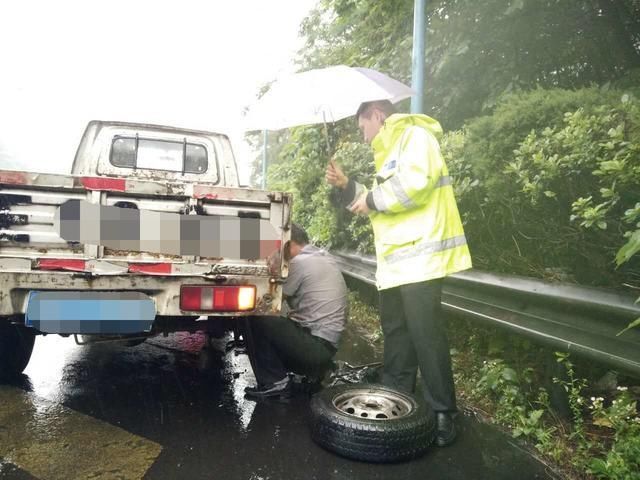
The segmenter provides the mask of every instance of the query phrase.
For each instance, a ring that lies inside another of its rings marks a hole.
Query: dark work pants
[[[384,364],[383,383],[388,386],[413,393],[415,389],[417,368],[419,368],[423,379],[425,400],[437,412],[456,412],[456,404],[448,340],[441,305],[442,279],[428,281],[404,285],[380,291],[380,307],[381,321],[384,338]]]
[[[248,352],[253,370],[259,385],[265,385],[282,379],[290,372],[316,377],[322,376],[331,366],[336,350],[330,342],[313,335],[309,331],[290,319],[278,316],[279,317],[252,317],[248,322]]]

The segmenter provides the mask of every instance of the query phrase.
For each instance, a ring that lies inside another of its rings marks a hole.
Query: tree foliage
[[[467,119],[490,111],[502,95],[515,90],[542,87],[576,88],[618,80],[630,71],[640,66],[640,3],[636,0],[488,0],[481,2],[474,0],[441,0],[428,2],[428,31],[426,39],[426,111],[440,120],[446,128],[458,128]],[[298,60],[302,69],[341,64],[371,67],[388,73],[405,82],[410,79],[413,18],[413,0],[321,0],[316,8],[302,24],[301,32],[306,42]]]
[[[330,248],[340,248],[372,253],[372,235],[368,219],[361,217],[355,217],[339,205],[330,188],[323,179],[328,160],[324,136],[321,127],[301,127],[292,130],[291,140],[284,148],[277,162],[268,170],[268,185],[270,189],[291,191],[294,196],[293,220],[305,226],[314,241]],[[370,179],[374,171],[370,149],[357,140],[354,126],[347,121],[338,123],[330,132],[330,142],[340,138],[341,142],[336,146],[332,156],[344,169],[346,174],[366,182]]]
[[[457,192],[476,264],[488,269],[597,284],[612,284],[637,281],[640,276],[639,262],[630,262],[617,270],[613,259],[628,237],[632,240],[640,218],[640,121],[638,100],[625,91],[591,88],[577,91],[556,90],[548,91],[540,89],[527,93],[509,95],[499,103],[493,114],[470,121],[463,131],[448,134],[443,143],[443,149],[459,186]]]

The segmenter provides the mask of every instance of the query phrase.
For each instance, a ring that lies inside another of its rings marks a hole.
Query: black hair
[[[374,107],[382,111],[385,115],[387,117],[397,112],[392,103],[388,100],[377,100],[375,101],[365,102],[361,104],[356,113],[356,120],[361,116],[365,116],[366,118],[370,118],[370,108]]]
[[[292,223],[291,234],[291,241],[303,246],[309,244],[309,239],[308,235],[304,229],[296,223]]]

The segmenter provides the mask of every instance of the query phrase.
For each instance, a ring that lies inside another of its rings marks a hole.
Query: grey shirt
[[[340,336],[345,326],[347,314],[347,290],[341,272],[331,257],[324,251],[312,245],[306,245],[299,254],[291,260],[289,268],[289,275],[283,286],[283,292],[286,296],[290,308],[288,312],[289,318],[306,328],[314,335],[327,340],[337,347]]]

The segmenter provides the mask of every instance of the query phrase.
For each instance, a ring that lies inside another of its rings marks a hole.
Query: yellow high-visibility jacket
[[[377,262],[376,281],[379,290],[406,284],[441,278],[452,273],[471,268],[471,259],[447,168],[441,155],[438,140],[443,130],[437,121],[425,115],[394,114],[387,118],[383,126],[372,142],[376,172],[376,178],[373,188],[367,192],[367,204],[372,211],[370,217],[374,233]],[[355,199],[367,189],[356,183],[355,188],[351,187]]]

